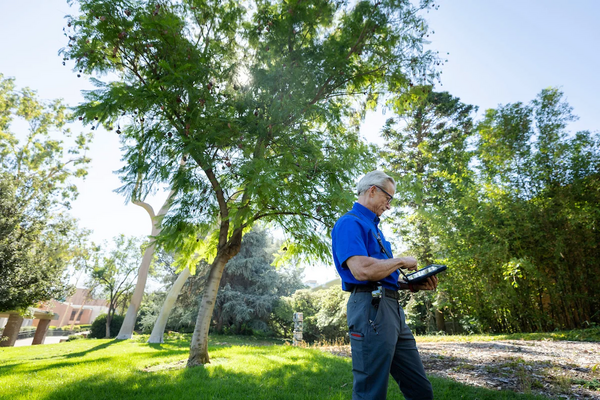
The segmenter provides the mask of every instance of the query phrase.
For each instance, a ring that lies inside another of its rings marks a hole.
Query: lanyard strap
[[[373,225],[374,226],[377,233],[376,237],[375,234],[371,231],[376,239],[379,245],[381,250],[389,260],[393,257],[388,252],[384,245],[377,227],[374,223]],[[406,280],[408,283],[408,279],[405,273],[399,268],[398,267],[398,271]],[[347,213],[351,215],[358,219],[362,219],[361,218],[351,212]]]

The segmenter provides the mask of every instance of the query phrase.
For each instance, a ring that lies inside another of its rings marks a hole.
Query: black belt
[[[358,292],[372,292],[379,289],[378,288],[377,286],[365,285],[356,285],[353,289],[353,291]],[[381,289],[384,296],[392,298],[396,300],[400,299],[399,298],[399,294],[398,291],[385,288],[382,287]]]

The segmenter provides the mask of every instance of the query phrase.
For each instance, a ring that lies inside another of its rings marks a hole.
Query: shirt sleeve
[[[340,220],[336,227],[336,233],[334,237],[336,256],[343,268],[347,268],[346,261],[353,256],[368,256],[368,252],[366,246],[366,234],[368,234],[356,218],[348,217]]]

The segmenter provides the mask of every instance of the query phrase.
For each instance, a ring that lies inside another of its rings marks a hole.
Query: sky
[[[600,70],[600,26],[600,0],[586,0],[439,0],[440,9],[425,14],[431,31],[429,48],[440,52],[448,61],[442,68],[442,84],[434,88],[439,91],[447,91],[465,102],[479,107],[479,117],[485,110],[502,104],[531,101],[542,89],[552,86],[560,88],[580,119],[568,127],[574,132],[582,130],[600,131],[600,80],[597,76]],[[62,98],[66,104],[73,106],[83,101],[82,91],[93,88],[86,77],[78,78],[68,65],[64,67],[57,51],[67,44],[62,29],[66,24],[64,16],[76,12],[63,0],[0,0],[0,74],[15,78],[17,87],[29,87],[37,91],[41,99]],[[147,212],[137,206],[125,203],[125,198],[113,191],[122,184],[114,172],[123,166],[117,133],[99,129],[88,154],[92,160],[86,180],[77,184],[80,194],[70,213],[80,220],[80,226],[93,230],[93,241],[102,242],[120,234],[142,236],[150,234],[151,224]],[[383,145],[379,132],[387,116],[379,110],[367,116],[361,129],[364,139]],[[334,266],[306,266],[305,278],[323,283],[336,277]],[[165,191],[148,200],[157,211],[166,197]],[[72,129],[75,133],[89,129],[75,123]],[[24,128],[15,123],[14,131]]]

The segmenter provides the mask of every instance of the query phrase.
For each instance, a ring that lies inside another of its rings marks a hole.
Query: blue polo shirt
[[[368,281],[360,281],[355,278],[345,263],[351,256],[366,256],[378,259],[387,259],[393,257],[390,244],[384,237],[378,226],[380,220],[377,215],[359,203],[355,203],[351,211],[340,218],[336,223],[332,232],[332,248],[334,263],[342,281],[342,290],[351,291],[354,285],[367,285],[373,283]],[[380,281],[381,285],[389,289],[399,290],[398,282],[399,273],[396,269],[391,275]],[[377,239],[379,233],[382,242],[390,257],[383,252]]]

